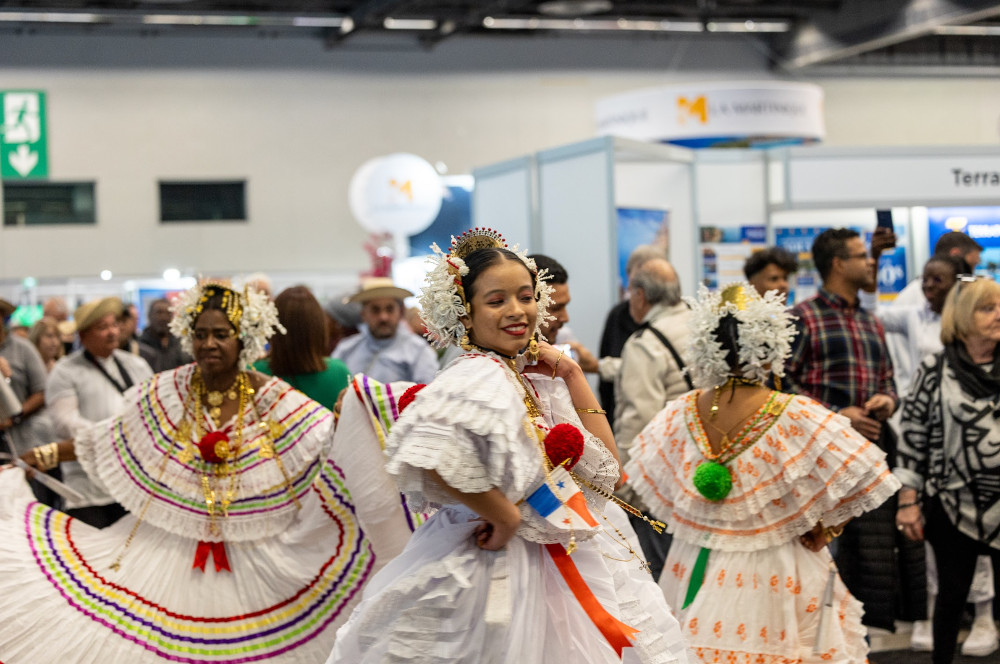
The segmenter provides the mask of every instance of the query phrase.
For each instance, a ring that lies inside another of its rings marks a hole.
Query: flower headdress
[[[242,293],[217,282],[205,282],[185,291],[177,298],[172,309],[173,315],[169,328],[172,334],[179,339],[182,349],[193,356],[193,328],[196,320],[203,311],[205,302],[216,293],[223,296],[222,311],[236,331],[238,338],[242,343],[239,359],[241,368],[247,369],[257,360],[265,356],[267,340],[278,330],[284,335],[286,331],[279,321],[276,307],[264,293],[246,286]]]
[[[784,363],[791,351],[791,342],[794,336],[793,318],[787,311],[784,296],[773,289],[762,296],[744,280],[728,286],[721,291],[710,291],[703,285],[699,286],[698,298],[684,297],[692,309],[689,351],[695,382],[700,388],[723,384],[733,372],[726,359],[726,353],[715,334],[721,320],[727,315],[733,315],[737,321],[739,367],[744,378],[763,383],[772,375],[780,378],[784,373]]]
[[[434,254],[427,258],[432,267],[426,276],[419,300],[422,311],[422,317],[427,327],[427,336],[436,347],[442,348],[450,344],[457,345],[466,331],[460,319],[470,314],[470,309],[462,284],[462,279],[469,271],[464,259],[476,250],[487,248],[509,248],[498,231],[487,228],[473,228],[452,240],[449,253],[443,253],[436,243],[431,245]],[[515,245],[511,250],[535,277],[535,296],[538,311],[534,333],[538,331],[543,323],[554,318],[548,314],[553,289],[547,282],[550,277],[544,269],[539,271],[534,261]]]

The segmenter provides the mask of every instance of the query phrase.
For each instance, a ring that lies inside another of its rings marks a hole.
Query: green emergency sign
[[[37,90],[9,90],[0,92],[0,105],[3,115],[3,124],[0,130],[0,179],[36,179],[48,177],[47,135],[45,93]]]

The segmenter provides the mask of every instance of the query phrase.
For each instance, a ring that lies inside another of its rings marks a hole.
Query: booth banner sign
[[[599,135],[612,135],[636,140],[685,144],[695,147],[712,144],[712,140],[737,141],[758,138],[785,138],[815,141],[824,137],[823,106],[823,92],[819,86],[807,83],[775,82],[748,83],[744,82],[682,85],[635,91],[598,100],[596,108],[596,122]]]
[[[47,131],[45,93],[40,91],[24,90],[0,91],[2,101],[3,123],[0,139],[0,176],[4,179],[35,179],[48,177]]]
[[[983,247],[979,265],[975,271],[980,274],[986,274],[995,279],[1000,275],[1000,206],[983,206],[981,207],[952,207],[936,208],[932,207],[927,209],[927,222],[930,246],[933,247],[944,232],[955,231],[965,233]]]
[[[753,253],[766,247],[766,226],[751,225],[753,226],[726,227],[706,226],[701,228],[700,246],[702,263],[702,284],[711,289],[716,289],[745,278],[743,268],[746,261]]]
[[[996,202],[1000,197],[1000,157],[984,155],[958,155],[868,156],[792,157],[788,163],[788,202],[792,205],[841,204],[883,206],[892,205],[914,205],[956,202]]]

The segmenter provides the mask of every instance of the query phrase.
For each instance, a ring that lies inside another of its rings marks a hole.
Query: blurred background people
[[[747,280],[762,296],[769,290],[776,290],[787,300],[791,279],[798,269],[798,262],[795,256],[780,247],[772,247],[752,253],[745,262],[743,270]]]
[[[327,330],[324,310],[309,289],[301,285],[285,289],[273,300],[278,312],[279,320],[286,330],[285,334],[277,333],[270,339],[270,351],[268,357],[256,362],[253,368],[262,373],[279,377],[315,401],[332,410],[339,394],[349,383],[350,373],[343,361],[326,356]]]
[[[119,348],[124,351],[135,355],[139,355],[138,319],[139,321],[138,308],[133,304],[129,303],[123,305],[123,309],[118,321],[120,338]]]
[[[327,318],[328,332],[328,355],[332,354],[342,339],[358,334],[361,323],[361,308],[358,303],[348,301],[349,295],[331,298],[323,308]]]
[[[145,360],[120,350],[118,324],[122,303],[116,296],[86,302],[73,313],[82,347],[58,362],[48,377],[45,389],[45,400],[48,405],[55,435],[62,439],[74,438],[93,424],[118,413],[124,405],[123,395],[127,389],[152,376],[153,372]],[[103,528],[113,524],[126,512],[106,491],[91,480],[77,461],[60,463],[64,481],[83,496],[81,500],[66,500],[66,513],[94,527]]]
[[[395,286],[390,278],[372,277],[363,281],[360,290],[351,297],[350,301],[360,303],[363,325],[359,334],[340,341],[334,352],[334,357],[344,362],[352,374],[363,373],[381,382],[408,381],[429,384],[438,368],[437,354],[424,339],[410,331],[402,320],[405,309],[403,299],[413,295],[408,290]]]
[[[194,361],[191,357],[183,351],[179,341],[169,332],[169,325],[172,318],[171,305],[167,299],[160,298],[152,301],[149,306],[147,317],[147,325],[139,338],[140,344],[139,353],[152,369],[154,373],[171,370]]]
[[[932,615],[933,664],[947,664],[953,660],[963,609],[971,587],[979,556],[989,556],[995,571],[1000,560],[1000,481],[1000,421],[997,417],[1000,376],[1000,286],[988,278],[962,277],[949,293],[941,317],[941,339],[943,350],[921,362],[908,397],[904,400],[896,475],[905,487],[900,491],[896,525],[907,538],[918,542],[926,537],[938,562],[936,592]],[[997,650],[997,635],[988,600],[977,602],[973,634],[977,637],[962,654],[985,655]]]
[[[51,372],[57,361],[64,356],[64,349],[59,331],[57,322],[53,318],[43,317],[30,329],[29,338],[38,351],[47,372]]]
[[[532,254],[527,257],[534,260],[539,272],[545,269],[550,277],[548,284],[552,287],[551,302],[549,313],[555,319],[543,322],[540,329],[540,334],[547,341],[552,344],[568,343],[572,337],[571,332],[566,326],[570,320],[568,306],[571,300],[567,271],[556,259],[542,254]]]

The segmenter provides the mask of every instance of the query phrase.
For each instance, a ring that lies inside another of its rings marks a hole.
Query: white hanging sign
[[[823,90],[813,83],[775,82],[758,82],[687,84],[634,91],[599,100],[595,109],[598,135],[611,135],[642,141],[683,143],[697,139],[788,138],[812,141],[821,139],[825,134],[823,118]]]

